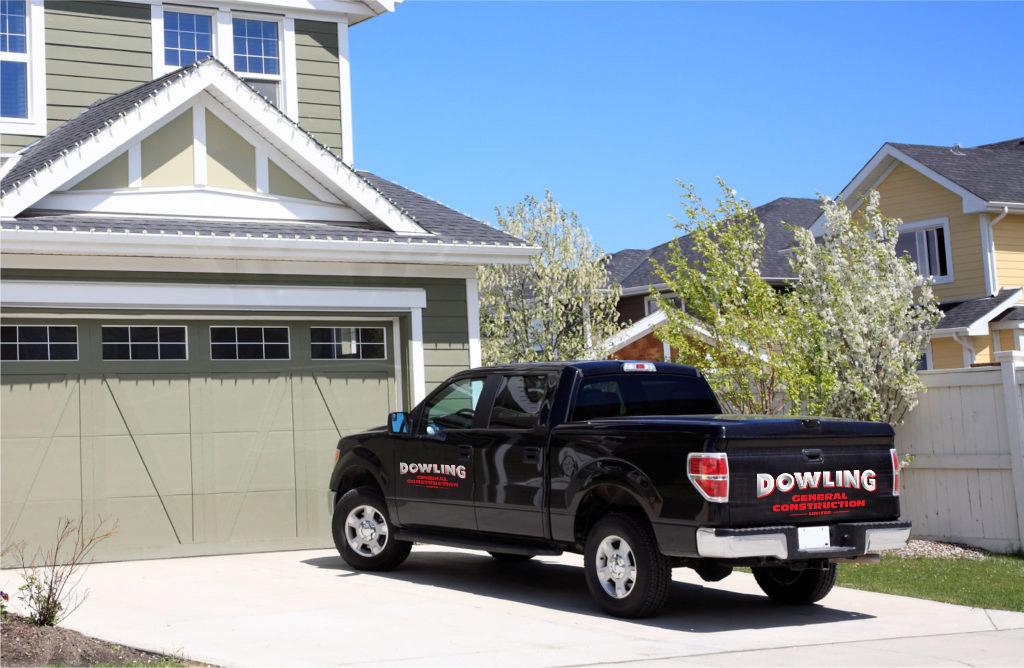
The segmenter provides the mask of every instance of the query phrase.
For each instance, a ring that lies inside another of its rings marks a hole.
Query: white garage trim
[[[411,315],[411,350],[410,355],[412,392],[413,390],[412,404],[417,406],[425,397],[426,393],[424,359],[422,312],[421,308],[413,308]]]
[[[227,285],[9,280],[4,282],[2,302],[4,307],[87,309],[201,310],[312,311],[351,311],[374,312],[402,310],[418,311],[426,307],[426,296],[423,288],[395,288],[307,286]]]

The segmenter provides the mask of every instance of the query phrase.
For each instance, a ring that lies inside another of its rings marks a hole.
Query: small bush
[[[50,549],[39,548],[31,560],[25,559],[25,547],[23,542],[8,547],[20,556],[24,583],[19,589],[19,597],[28,609],[28,619],[38,626],[55,626],[80,606],[89,593],[77,590],[85,569],[93,560],[91,554],[98,544],[116,533],[116,524],[107,528],[107,519],[101,519],[93,530],[86,529],[83,521],[64,517],[58,521],[56,541]]]

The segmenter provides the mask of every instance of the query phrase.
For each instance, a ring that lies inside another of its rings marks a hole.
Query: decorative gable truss
[[[4,178],[2,201],[4,217],[13,217],[29,209],[103,213],[244,218],[335,222],[386,230],[405,236],[428,235],[426,230],[348,166],[216,60],[209,58],[154,81],[147,91],[90,132],[41,162],[38,153],[48,151],[45,141],[67,143],[67,138],[50,136],[23,150]],[[99,105],[116,103],[113,97],[80,115],[103,112]]]

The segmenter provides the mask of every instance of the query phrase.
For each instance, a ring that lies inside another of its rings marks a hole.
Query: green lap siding
[[[339,55],[336,23],[304,20],[295,20],[297,86],[299,109],[299,124],[314,135],[322,143],[340,156],[342,151],[341,114],[339,87]]]

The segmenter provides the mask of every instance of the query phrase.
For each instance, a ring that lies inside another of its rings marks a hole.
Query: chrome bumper
[[[697,551],[700,557],[724,559],[771,557],[781,560],[828,558],[845,558],[903,547],[910,538],[910,523],[898,521],[877,523],[854,523],[831,526],[833,536],[830,547],[802,550],[798,548],[797,527],[787,526],[741,529],[698,528],[696,532]]]

